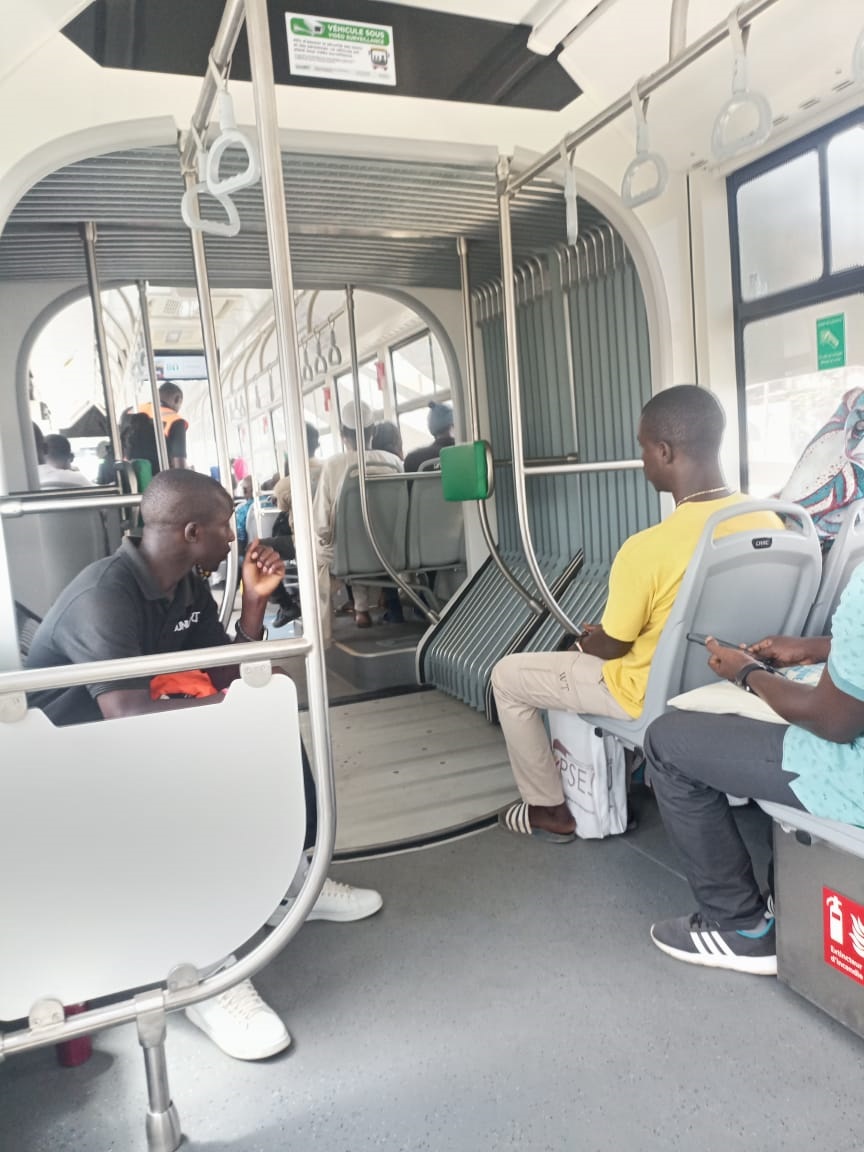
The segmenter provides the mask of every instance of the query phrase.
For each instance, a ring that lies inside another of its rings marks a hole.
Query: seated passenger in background
[[[371,442],[372,449],[390,452],[404,460],[404,454],[401,434],[397,424],[387,421],[376,423]],[[404,623],[404,614],[397,587],[387,586],[381,590],[379,605],[385,609],[381,620],[385,623],[399,624]]]
[[[404,453],[400,430],[395,423],[388,421],[382,421],[375,424],[371,442],[371,449],[386,451],[398,456],[399,460],[404,460]]]
[[[373,470],[376,464],[387,465],[401,472],[403,468],[401,458],[388,451],[371,449],[371,441],[374,428],[373,412],[365,402],[361,403],[361,411],[357,413],[353,402],[348,402],[342,409],[342,437],[345,451],[324,461],[313,505],[313,523],[316,534],[318,549],[317,564],[322,623],[325,645],[332,637],[332,611],[330,566],[333,560],[336,502],[342,482],[349,469],[357,463],[358,435],[361,431],[366,449],[365,458]],[[371,627],[369,611],[369,586],[353,583],[355,622],[359,628]]]
[[[522,799],[500,813],[499,822],[509,831],[565,842],[574,838],[575,821],[567,805],[541,713],[548,708],[624,719],[641,715],[652,657],[687,567],[708,517],[719,510],[746,500],[725,482],[718,457],[726,418],[714,394],[696,386],[682,385],[659,392],[642,409],[638,432],[646,478],[658,492],[669,492],[675,499],[675,511],[661,523],[631,536],[621,547],[611,567],[606,607],[600,624],[583,624],[584,634],[570,651],[513,654],[499,661],[492,672],[492,686],[514,776]],[[719,535],[778,525],[773,514],[756,513],[727,520],[718,531]]]
[[[108,440],[98,444],[97,451],[100,461],[97,476],[97,485],[115,485],[117,478],[113,446]]]
[[[41,489],[81,487],[92,487],[92,482],[78,470],[73,468],[74,454],[69,440],[64,436],[57,434],[49,434],[44,440],[45,463],[40,463],[38,469]]]
[[[651,723],[645,742],[650,777],[668,836],[679,852],[699,909],[694,914],[653,924],[651,938],[665,953],[689,963],[762,975],[776,975],[776,949],[773,901],[764,899],[756,882],[750,858],[729,807],[726,792],[778,803],[864,828],[864,672],[864,648],[860,642],[864,612],[864,565],[856,568],[833,617],[831,638],[766,638],[741,651],[708,641],[709,663],[715,673],[763,699],[785,724],[736,716],[672,711]],[[827,662],[814,686],[774,673],[775,668]]]
[[[205,580],[197,569],[215,570],[226,556],[233,538],[233,500],[212,478],[183,469],[160,472],[147,489],[140,503],[144,526],[140,542],[127,537],[115,553],[86,567],[59,596],[35,634],[25,664],[30,669],[188,650],[230,643]],[[150,680],[127,680],[33,692],[30,702],[59,726],[190,707],[218,705],[223,697],[218,693],[240,675],[238,666],[212,668],[208,675],[218,694],[182,699],[152,699]],[[284,1049],[292,1042],[283,1024],[246,980],[220,995],[186,1009],[186,1015],[226,1053],[239,1059],[262,1059]],[[284,574],[284,564],[275,551],[252,540],[242,570],[243,598],[235,639],[240,642],[262,639],[266,601]],[[308,919],[355,920],[376,913],[382,904],[379,893],[327,881]],[[304,779],[307,807],[307,848],[314,843],[316,828],[315,789],[304,751]]]
[[[253,480],[251,476],[247,476],[241,482],[239,486],[243,502],[234,508],[235,526],[239,557],[241,565],[248,546],[247,523],[249,511],[254,506],[253,491]]]
[[[425,461],[438,459],[442,448],[454,445],[453,430],[454,426],[453,411],[450,405],[430,401],[427,422],[428,430],[434,438],[432,444],[410,451],[405,458],[404,465],[405,472],[417,472]]]
[[[779,494],[779,498],[801,504],[811,515],[824,552],[830,548],[839,530],[845,509],[853,502],[864,498],[864,389],[856,388],[846,392],[829,420],[810,441],[796,464],[790,477]]]
[[[309,463],[310,486],[313,501],[316,493],[323,462],[316,454],[318,450],[320,441],[320,435],[317,428],[309,422],[305,422],[307,449]],[[293,534],[293,521],[291,477],[287,473],[283,478],[279,479],[273,488],[273,494],[279,511],[287,515],[291,533]]]
[[[125,460],[146,460],[150,463],[152,476],[160,472],[153,402],[144,402],[134,411],[130,408],[122,414],[120,425],[121,442]],[[166,445],[169,467],[173,469],[185,469],[187,465],[187,451],[186,434],[189,426],[187,421],[179,415],[184,399],[183,391],[178,385],[167,380],[159,386],[160,414]]]

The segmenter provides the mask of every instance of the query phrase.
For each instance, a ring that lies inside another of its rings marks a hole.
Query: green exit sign
[[[846,366],[845,314],[841,314],[817,319],[816,324],[817,352],[817,362],[818,370],[833,369]]]

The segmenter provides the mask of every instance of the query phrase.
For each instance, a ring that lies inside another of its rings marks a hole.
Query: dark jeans
[[[672,711],[649,725],[644,747],[651,781],[668,836],[682,858],[684,868],[702,913],[725,931],[751,926],[766,907],[754,876],[751,861],[726,798],[726,793],[779,803],[802,810],[803,806],[788,785],[797,776],[782,769],[782,750],[786,726],[726,715]]]

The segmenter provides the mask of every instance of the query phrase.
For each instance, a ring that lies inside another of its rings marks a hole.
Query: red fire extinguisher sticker
[[[864,985],[864,906],[843,895],[823,886],[822,892],[823,910],[823,938],[825,962],[859,984]]]
[[[379,391],[384,392],[386,381],[386,367],[384,362],[380,359],[376,361],[376,370],[377,382]]]

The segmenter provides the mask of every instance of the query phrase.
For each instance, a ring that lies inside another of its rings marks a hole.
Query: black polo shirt
[[[87,566],[63,592],[38,628],[25,663],[27,669],[174,652],[229,643],[229,639],[218,618],[216,607],[205,580],[190,573],[178,583],[171,598],[165,597],[138,552],[137,544],[127,538],[113,555]],[[35,692],[30,694],[30,704],[43,710],[52,722],[58,725],[80,723],[103,718],[95,698],[109,690],[149,687],[149,677]]]

